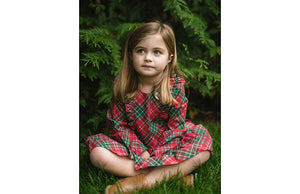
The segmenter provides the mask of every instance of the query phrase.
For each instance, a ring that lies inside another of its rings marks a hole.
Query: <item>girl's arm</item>
[[[182,130],[184,129],[186,114],[188,101],[185,95],[184,83],[185,83],[184,79],[177,77],[176,76],[173,85],[171,81],[172,86],[171,88],[171,92],[177,103],[172,103],[174,104],[170,107],[169,116],[168,126],[170,130]]]
[[[184,85],[185,81],[181,78],[177,77],[170,79],[171,91],[171,93],[173,97],[178,102],[172,104],[169,109],[169,119],[167,124],[168,128],[168,129],[164,131],[160,138],[161,139],[157,142],[162,142],[165,144],[177,137],[181,136],[184,129],[185,123],[186,114],[187,106],[188,101],[185,95]],[[150,154],[151,154],[153,150],[150,150]],[[162,150],[161,150],[162,153],[164,151]],[[160,151],[156,152],[160,153]],[[169,143],[168,146],[170,146]]]
[[[107,112],[108,126],[111,131],[109,136],[116,140],[125,144],[129,151],[138,156],[144,151],[148,149],[147,148],[138,138],[132,129],[128,126],[127,122],[126,117],[125,107],[123,103],[112,101],[109,108],[109,111]]]

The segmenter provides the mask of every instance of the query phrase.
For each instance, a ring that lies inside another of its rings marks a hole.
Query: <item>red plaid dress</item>
[[[178,103],[171,106],[164,105],[157,99],[153,93],[145,93],[138,91],[137,95],[132,101],[123,103],[112,101],[107,113],[108,125],[110,132],[109,137],[101,133],[88,137],[86,141],[89,151],[98,146],[103,147],[120,156],[128,157],[135,160],[135,169],[165,165],[177,164],[185,160],[194,156],[198,153],[205,150],[212,151],[212,139],[206,128],[201,125],[194,125],[190,120],[186,120],[187,101],[184,90],[184,79],[173,75],[170,79],[171,93]],[[146,150],[150,153],[150,159],[141,159],[140,154]],[[156,95],[159,99],[159,92],[156,90]]]

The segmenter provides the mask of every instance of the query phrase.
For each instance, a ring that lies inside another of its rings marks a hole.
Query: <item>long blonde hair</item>
[[[114,87],[114,99],[121,102],[125,102],[125,98],[130,101],[132,99],[136,96],[138,89],[138,74],[135,70],[132,63],[132,54],[133,50],[139,42],[149,35],[160,34],[168,50],[169,56],[173,55],[172,61],[167,65],[160,80],[155,84],[154,83],[153,89],[160,87],[160,100],[163,104],[168,105],[172,105],[172,103],[176,103],[176,101],[172,96],[170,89],[170,79],[171,75],[175,74],[180,75],[177,65],[177,61],[176,42],[174,33],[170,26],[156,21],[152,22],[146,23],[138,27],[130,33],[125,45],[122,68],[117,76],[116,81]]]

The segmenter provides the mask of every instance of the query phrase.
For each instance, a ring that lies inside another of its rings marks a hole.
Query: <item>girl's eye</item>
[[[146,52],[142,49],[140,49],[136,51],[138,52],[136,53],[144,53]]]
[[[158,50],[157,50],[153,52],[155,53],[154,54],[158,55],[162,53]]]

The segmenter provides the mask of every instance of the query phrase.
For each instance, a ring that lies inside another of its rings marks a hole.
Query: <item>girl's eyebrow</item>
[[[159,47],[154,47],[156,48],[152,48],[152,50],[158,50],[156,49],[161,50],[165,50],[163,48]],[[143,49],[147,48],[142,46],[139,46],[135,47],[135,49]]]
[[[140,49],[140,48],[144,49],[145,47],[140,46],[137,46],[133,49]]]
[[[157,47],[153,48],[153,50],[158,49],[159,50],[163,50],[165,49],[160,47]]]

